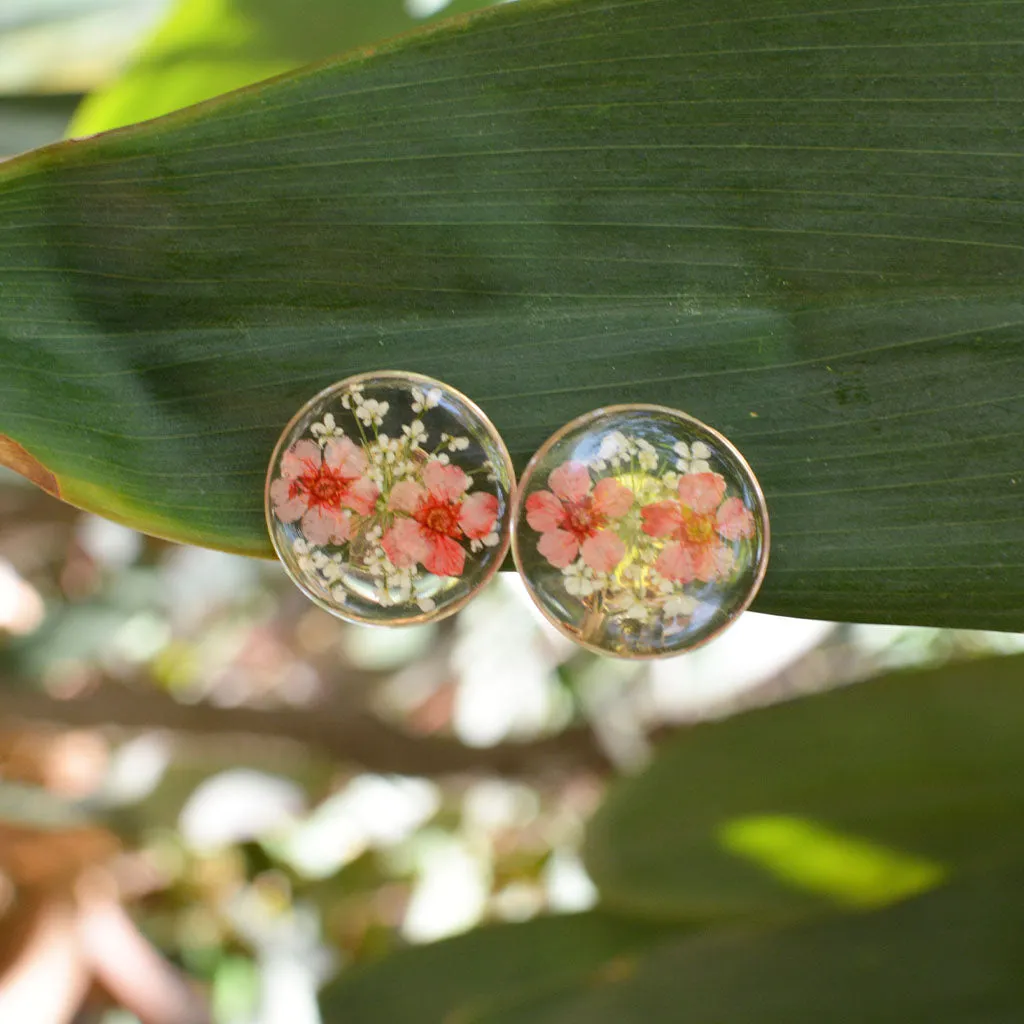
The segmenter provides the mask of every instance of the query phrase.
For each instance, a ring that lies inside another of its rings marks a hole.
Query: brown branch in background
[[[262,710],[243,707],[221,708],[206,704],[183,704],[154,688],[135,688],[107,682],[94,691],[75,698],[60,699],[0,680],[0,718],[48,722],[77,728],[114,727],[130,730],[166,730],[196,735],[249,735],[294,741],[317,749],[338,761],[351,763],[371,772],[432,776],[463,773],[487,773],[518,777],[535,777],[585,771],[607,773],[612,766],[589,729],[574,728],[550,738],[520,743],[509,742],[486,748],[471,748],[451,739],[415,736],[387,724],[365,709]]]

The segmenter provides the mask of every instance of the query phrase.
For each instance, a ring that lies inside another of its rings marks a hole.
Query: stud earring
[[[600,409],[574,419],[545,442],[529,462],[520,480],[512,520],[512,554],[530,595],[548,621],[581,645],[599,652],[627,658],[655,658],[679,654],[703,644],[726,628],[753,600],[765,574],[769,549],[768,515],[762,491],[746,460],[726,438],[701,422],[677,410],[653,405],[624,405]]]
[[[498,570],[508,550],[510,507],[515,482],[510,456],[499,434],[478,406],[450,386],[420,374],[385,371],[352,376],[329,387],[307,402],[287,425],[274,450],[266,479],[265,510],[270,539],[290,579],[316,604],[340,618],[357,623],[397,626],[439,619],[460,609]]]

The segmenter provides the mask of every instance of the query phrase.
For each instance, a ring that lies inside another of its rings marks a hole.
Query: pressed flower
[[[562,464],[552,471],[548,478],[549,491],[537,491],[526,500],[527,521],[532,528],[542,534],[537,550],[555,567],[565,568],[581,553],[585,563],[597,572],[606,573],[612,571],[625,556],[625,545],[615,532],[608,528],[611,521],[625,515],[633,504],[634,496],[630,489],[609,478],[601,480],[594,488],[586,465],[570,461]]]
[[[661,501],[645,506],[641,511],[644,532],[653,537],[671,539],[655,561],[654,569],[668,579],[685,583],[696,579],[706,582],[721,578],[731,570],[734,561],[732,551],[722,543],[722,538],[733,540],[753,536],[754,518],[737,497],[723,501],[726,485],[723,477],[716,473],[684,474],[677,486],[678,500]]]
[[[383,537],[381,543],[389,559],[396,566],[406,568],[420,562],[427,571],[442,576],[460,576],[464,570],[465,550],[460,543],[461,539],[483,540],[492,534],[498,515],[499,503],[496,495],[480,492],[466,495],[472,480],[459,468],[434,460],[426,464],[422,472],[423,486],[413,480],[402,480],[392,488],[388,504],[390,510],[402,514]]]
[[[322,451],[317,443],[309,440],[300,440],[287,449],[281,459],[281,476],[271,484],[270,495],[275,516],[284,524],[299,520],[304,537],[310,544],[344,543],[352,534],[352,512],[364,515],[370,514],[379,493],[377,487],[364,476],[368,463],[365,453],[348,438],[328,440]]]
[[[694,441],[691,445],[684,442],[678,442],[673,446],[673,450],[677,456],[676,467],[680,472],[691,474],[702,474],[710,471],[710,465],[709,460],[712,453],[708,445],[701,441]]]

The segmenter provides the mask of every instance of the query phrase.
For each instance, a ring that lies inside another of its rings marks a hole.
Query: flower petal
[[[367,515],[372,512],[380,492],[378,487],[369,478],[363,477],[356,481],[347,491],[342,499],[342,504],[362,515]]]
[[[547,559],[550,564],[558,568],[563,568],[572,562],[576,557],[579,547],[578,541],[568,531],[555,530],[543,533],[537,547],[538,552]]]
[[[751,537],[754,532],[754,521],[752,513],[746,508],[741,499],[734,497],[726,500],[719,509],[716,518],[716,527],[720,535],[731,540]]]
[[[470,478],[459,467],[451,465],[445,465],[438,461],[429,461],[424,468],[422,475],[424,483],[433,496],[445,501],[458,501],[471,484]]]
[[[682,513],[678,502],[670,500],[665,500],[644,506],[641,510],[641,514],[643,521],[643,531],[650,536],[659,537],[670,535],[679,529],[682,523]]]
[[[655,570],[667,579],[684,583],[691,582],[695,577],[695,568],[693,555],[689,549],[678,543],[673,543],[666,546],[657,559],[654,565]]]
[[[368,464],[368,460],[365,452],[362,447],[357,445],[350,439],[346,437],[339,440],[335,439],[329,440],[324,449],[324,461],[332,468],[340,472],[344,478],[356,478],[362,476]]]
[[[465,560],[465,551],[453,538],[434,533],[427,540],[429,551],[426,557],[422,559],[424,567],[427,571],[439,576],[458,576],[462,574]]]
[[[565,519],[565,513],[561,502],[555,495],[548,491],[539,491],[529,496],[525,504],[527,515],[527,521],[531,528],[539,532],[546,532],[558,529],[563,523]]]
[[[390,561],[398,568],[408,568],[419,562],[423,562],[429,555],[431,549],[423,537],[419,526],[414,520],[400,519],[382,536],[381,544]]]
[[[306,439],[297,442],[287,449],[281,459],[281,475],[287,479],[293,479],[320,468],[322,458],[319,445],[310,440]]]
[[[315,507],[310,509],[303,515],[301,526],[304,535],[311,544],[320,545],[331,543],[344,543],[351,535],[351,516],[338,510],[326,509],[322,507]]]
[[[300,518],[307,508],[307,504],[302,495],[298,495],[293,498],[290,497],[290,482],[284,478],[277,478],[271,485],[270,494],[274,509],[274,514],[281,523],[290,523]]]
[[[699,514],[713,512],[720,504],[724,495],[726,486],[724,478],[716,473],[685,474],[679,481],[678,492],[681,504]]]
[[[464,534],[471,539],[480,539],[488,535],[493,528],[497,518],[499,506],[498,498],[494,495],[484,492],[478,492],[468,496],[462,504],[459,520],[459,524]]]
[[[566,501],[578,501],[587,496],[591,488],[591,479],[586,466],[579,462],[567,461],[552,471],[548,478],[548,484],[556,496]]]
[[[610,572],[617,567],[625,555],[626,549],[622,540],[611,530],[602,530],[584,541],[581,548],[581,552],[584,562],[596,572]]]
[[[723,575],[723,570],[730,562],[721,558],[721,551],[726,550],[723,546],[710,544],[697,548],[691,548],[694,566],[694,574],[697,579],[706,582],[714,581]]]
[[[595,511],[612,518],[620,517],[626,514],[632,506],[634,499],[634,494],[629,488],[612,479],[608,478],[602,480],[595,486],[594,493]]]
[[[426,496],[426,490],[412,480],[403,480],[393,486],[388,501],[388,509],[405,512],[410,514],[416,511],[420,503]]]

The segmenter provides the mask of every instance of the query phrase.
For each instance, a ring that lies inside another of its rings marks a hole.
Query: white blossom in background
[[[532,615],[523,608],[518,597],[509,594],[504,577],[500,582],[492,585],[467,606],[458,618],[458,635],[452,659],[458,682],[452,726],[460,740],[472,746],[489,746],[511,737],[533,736],[562,723],[567,713],[563,694],[553,685],[552,675],[556,660],[555,653],[538,632]]]
[[[490,867],[485,858],[476,854],[464,841],[448,834],[428,831],[416,838],[417,877],[401,929],[404,938],[415,943],[430,942],[468,930],[480,922],[486,909],[491,883]]]

